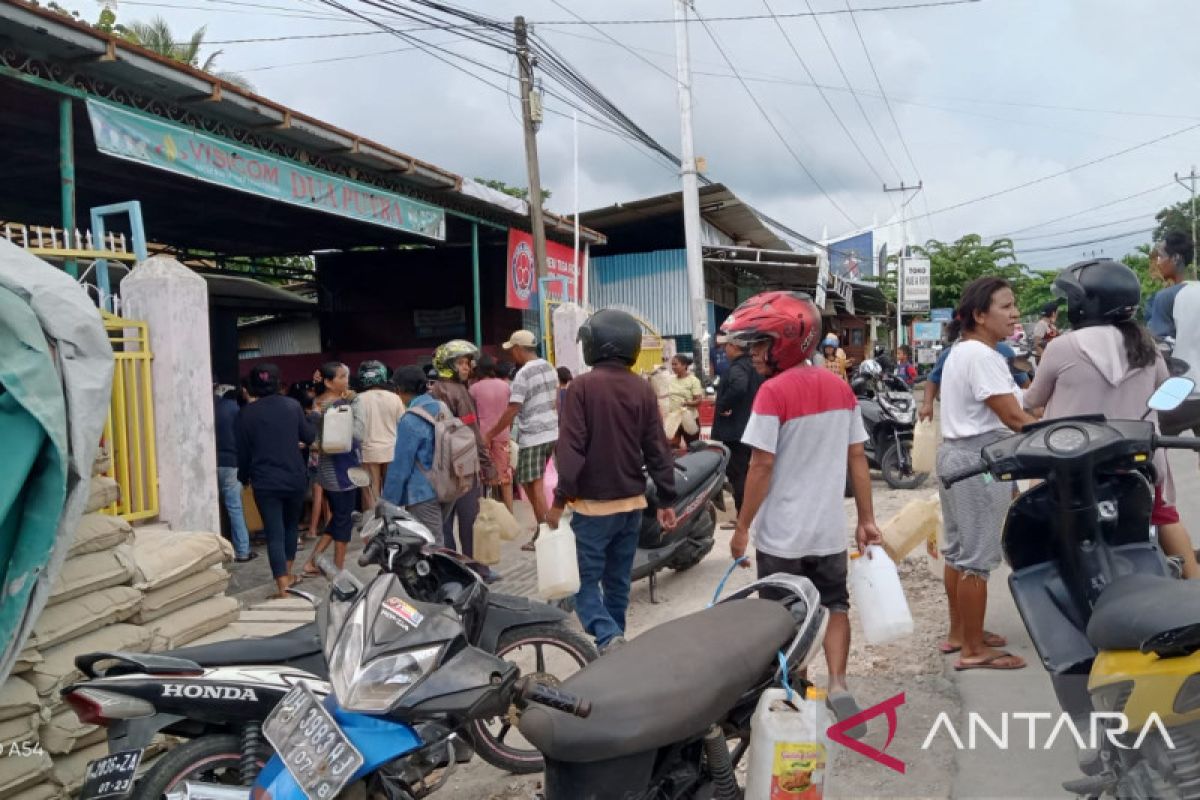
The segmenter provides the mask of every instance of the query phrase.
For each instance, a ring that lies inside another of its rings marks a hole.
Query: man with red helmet
[[[781,572],[804,576],[813,582],[830,614],[824,646],[829,678],[829,704],[840,721],[860,711],[845,682],[850,641],[848,567],[843,490],[849,470],[857,511],[856,543],[860,552],[883,539],[874,519],[869,469],[863,445],[867,437],[855,397],[848,384],[826,369],[806,365],[821,336],[820,312],[806,294],[778,291],[755,295],[740,306],[720,328],[725,339],[749,348],[756,369],[768,378],[759,390],[742,441],[753,448],[743,499],[730,551],[736,560],[745,554],[753,527],[759,577]],[[867,731],[861,724],[848,733],[859,737]]]

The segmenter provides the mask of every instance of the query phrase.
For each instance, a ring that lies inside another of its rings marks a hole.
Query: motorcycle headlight
[[[389,709],[422,677],[431,670],[441,649],[440,645],[381,656],[366,664],[362,664],[365,636],[365,604],[360,603],[343,629],[330,662],[330,675],[332,687],[340,705],[347,710],[365,713],[379,713]]]

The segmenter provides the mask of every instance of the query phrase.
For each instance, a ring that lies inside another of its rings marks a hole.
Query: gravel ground
[[[856,753],[834,744],[832,766],[828,773],[826,797],[949,797],[954,775],[953,751],[936,747],[923,752],[922,740],[939,712],[957,713],[957,698],[937,646],[945,627],[945,607],[941,582],[933,578],[926,566],[923,548],[919,548],[899,567],[915,625],[914,635],[889,645],[870,647],[863,645],[857,616],[852,610],[853,641],[849,666],[851,686],[863,708],[905,692],[905,704],[899,709],[899,725],[887,752],[908,765],[903,776]],[[661,573],[658,604],[650,604],[647,581],[634,584],[629,615],[629,634],[633,636],[665,621],[704,608],[729,564],[728,543],[730,531],[718,530],[717,545],[704,562],[684,573]],[[507,800],[532,800],[540,786],[541,775],[514,776],[501,772],[477,758],[457,771],[443,791],[450,796]],[[877,519],[882,523],[909,501],[933,492],[932,481],[916,491],[893,490],[876,480],[873,492]],[[865,743],[882,748],[887,738],[886,724],[881,716],[872,721]],[[726,591],[749,583],[754,570],[738,570],[730,579]],[[824,683],[822,659],[818,659],[811,676],[819,685]],[[847,536],[852,539],[854,517],[853,500],[846,500],[849,522]]]

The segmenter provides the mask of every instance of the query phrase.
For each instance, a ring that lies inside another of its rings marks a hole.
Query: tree
[[[528,187],[519,187],[510,185],[503,181],[495,179],[486,179],[476,176],[475,181],[483,185],[513,197],[528,201],[529,191]],[[551,196],[551,191],[546,189],[542,189],[542,202],[545,203]]]
[[[1191,238],[1193,229],[1192,202],[1190,196],[1188,199],[1162,209],[1155,216],[1157,223],[1154,233],[1154,241],[1161,241],[1166,233],[1174,231],[1185,233]],[[1200,211],[1200,200],[1197,200],[1197,207]]]
[[[1016,260],[1012,239],[1002,238],[985,245],[978,234],[968,234],[950,244],[931,239],[923,246],[915,246],[913,250],[929,259],[931,275],[931,304],[933,308],[956,307],[967,284],[980,277],[993,276],[1009,280],[1018,296],[1023,283],[1028,279],[1025,265]]]
[[[1054,299],[1052,288],[1054,281],[1058,274],[1055,270],[1031,272],[1023,281],[1018,295],[1018,304],[1022,315],[1039,314],[1043,305]]]
[[[122,35],[128,40],[165,57],[212,74],[222,80],[248,90],[253,90],[253,86],[243,77],[235,73],[216,70],[216,59],[222,54],[222,50],[211,51],[201,62],[201,52],[206,34],[206,26],[201,27],[193,32],[185,43],[177,40],[168,23],[161,17],[154,17],[148,22],[134,22],[129,25]]]

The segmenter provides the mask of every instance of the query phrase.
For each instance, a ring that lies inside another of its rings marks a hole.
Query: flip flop
[[[722,530],[735,530],[737,526],[735,522],[726,522],[720,526]]]
[[[1007,670],[1023,669],[1026,665],[1025,661],[1012,653],[1001,650],[980,661],[976,662],[965,662],[960,659],[954,665],[955,671],[964,671],[974,669]],[[1013,659],[1020,663],[1003,665],[996,663],[1003,659]]]
[[[531,552],[535,552],[536,550],[535,542],[531,541],[522,545],[521,548],[522,551]]]
[[[861,709],[852,695],[846,691],[829,693],[825,703],[839,722],[861,713]],[[859,739],[866,735],[868,729],[866,723],[860,723],[844,733],[850,738]]]
[[[309,570],[310,564],[306,564],[299,576],[296,576],[297,582],[304,577],[320,577],[324,574],[319,569]]]
[[[1001,648],[1006,646],[1008,642],[1003,636],[989,631],[985,631],[983,641],[985,646],[993,648]],[[957,653],[961,650],[961,646],[954,646],[945,641],[939,644],[939,649],[942,654],[952,654]]]

